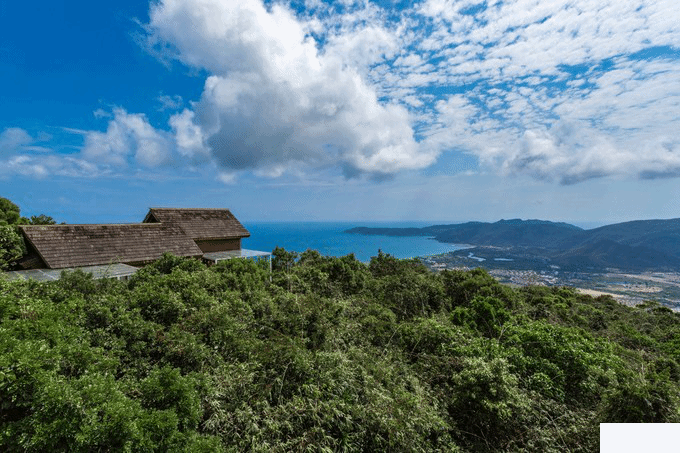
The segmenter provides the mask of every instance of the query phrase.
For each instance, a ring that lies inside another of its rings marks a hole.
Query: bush
[[[17,232],[15,227],[8,225],[0,225],[0,270],[5,270],[13,268],[18,260],[26,254],[26,247],[22,236]]]
[[[211,267],[169,255],[139,271],[129,282],[97,280],[81,272],[68,272],[56,283],[0,281],[0,450],[5,451],[345,451],[595,451],[598,444],[598,427],[600,422],[678,422],[680,383],[680,316],[654,303],[631,309],[604,298],[593,299],[563,288],[529,288],[517,290],[499,284],[483,271],[430,273],[414,260],[401,261],[380,253],[368,266],[349,256],[333,259],[308,250],[297,259],[282,252],[271,282],[267,264],[235,259]]]

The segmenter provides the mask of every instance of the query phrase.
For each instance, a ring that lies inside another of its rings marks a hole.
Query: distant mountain
[[[580,228],[570,224],[536,220],[523,221],[518,219],[512,220],[503,220],[493,223],[475,223],[471,222],[432,232],[435,239],[442,242],[457,243],[467,243],[480,245],[535,247],[555,247],[558,243],[569,240],[575,240],[585,231]]]
[[[510,219],[491,223],[479,222],[445,225],[435,225],[422,228],[378,228],[356,227],[345,232],[355,234],[401,236],[430,236],[441,242],[487,246],[532,249],[532,254],[538,253],[556,264],[572,267],[611,267],[640,270],[645,269],[669,269],[680,270],[680,219],[635,221],[603,226],[589,231],[567,223],[538,220]]]
[[[669,255],[661,251],[642,246],[632,246],[620,243],[607,239],[602,239],[593,242],[589,242],[568,250],[550,255],[551,262],[562,267],[577,268],[604,268],[611,267],[634,270],[659,269],[675,269],[680,270],[680,258]]]
[[[430,236],[441,242],[481,245],[539,247],[555,247],[559,242],[572,241],[578,241],[585,230],[571,224],[537,220],[528,220],[512,219],[510,220],[501,220],[495,223],[475,222],[447,225],[437,225],[421,228],[377,228],[357,227],[344,231],[353,234],[399,236]]]
[[[673,256],[680,257],[680,219],[670,219],[668,220],[652,220],[634,221],[604,226],[591,230],[587,231],[587,242],[593,242],[605,239],[634,247],[641,246],[660,251]]]

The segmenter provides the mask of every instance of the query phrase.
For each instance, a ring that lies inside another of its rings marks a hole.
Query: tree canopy
[[[64,273],[59,282],[0,282],[0,451],[486,451],[596,452],[600,422],[679,422],[680,348],[680,316],[655,302],[631,309],[607,297],[591,298],[567,288],[530,287],[517,289],[499,284],[483,270],[430,272],[415,260],[399,260],[381,253],[365,265],[351,256],[331,259],[311,250],[297,255],[279,248],[271,282],[267,267],[248,260],[229,260],[208,268],[198,261],[166,255],[125,282],[95,279],[81,272]]]
[[[43,214],[37,216],[33,215],[28,218],[22,218],[22,223],[32,225],[51,225],[56,224],[56,221],[50,216]]]
[[[57,223],[53,218],[44,214],[37,215],[33,215],[29,218],[22,217],[20,214],[20,208],[13,202],[5,198],[0,197],[0,271],[10,269],[15,265],[16,261],[20,259],[26,252],[26,246],[23,238],[18,230],[17,225],[27,224],[30,225],[51,225]]]
[[[9,225],[0,225],[0,271],[9,268],[26,253],[26,247],[23,239],[14,227]]]
[[[10,200],[2,197],[0,197],[0,225],[13,225],[18,223],[20,219],[20,208]]]

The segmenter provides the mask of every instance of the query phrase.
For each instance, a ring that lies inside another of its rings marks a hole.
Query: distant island
[[[632,221],[604,226],[588,230],[567,223],[538,220],[510,219],[492,223],[482,222],[470,222],[446,225],[436,225],[420,228],[383,228],[357,227],[346,230],[348,234],[403,236],[427,236],[444,243],[466,244],[472,247],[496,248],[501,258],[495,258],[497,262],[505,260],[510,263],[515,260],[546,263],[567,270],[600,270],[610,268],[631,271],[680,271],[680,219]],[[457,251],[468,255],[475,250]]]

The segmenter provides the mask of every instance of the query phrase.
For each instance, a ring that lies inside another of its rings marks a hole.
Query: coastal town
[[[454,270],[467,270],[480,267],[485,269],[500,282],[518,287],[527,286],[561,286],[572,287],[582,293],[596,297],[606,295],[611,296],[620,303],[631,306],[651,300],[655,300],[676,311],[680,311],[680,272],[650,272],[634,273],[613,268],[592,269],[575,271],[562,269],[557,265],[536,261],[530,262],[509,258],[499,257],[503,249],[488,247],[477,247],[473,249],[460,250],[443,254],[420,257],[421,262],[433,271]]]

